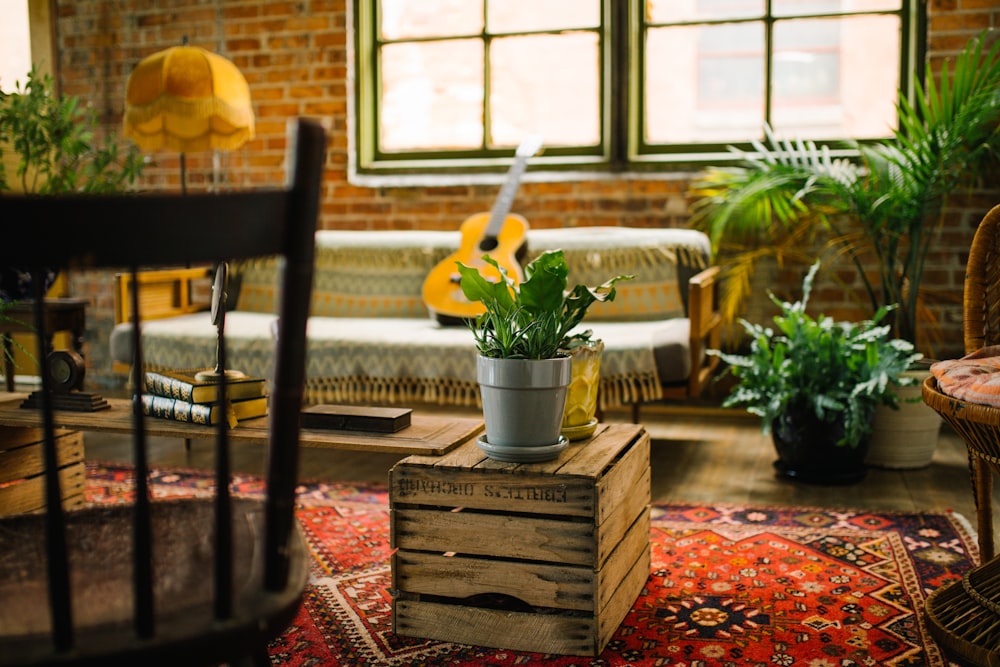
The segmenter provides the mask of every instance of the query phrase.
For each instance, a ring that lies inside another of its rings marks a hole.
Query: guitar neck
[[[519,186],[520,178],[526,170],[528,155],[518,155],[508,172],[506,180],[495,202],[490,214],[490,219],[484,231],[484,239],[495,239],[503,226],[504,221],[511,208],[515,196]]]

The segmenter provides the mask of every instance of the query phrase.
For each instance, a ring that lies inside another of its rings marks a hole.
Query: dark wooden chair
[[[42,359],[41,420],[44,437],[46,511],[0,520],[0,664],[187,665],[252,662],[267,663],[267,642],[284,630],[296,614],[307,579],[309,556],[294,514],[300,410],[304,384],[305,332],[313,268],[314,238],[326,144],[325,131],[314,121],[298,120],[289,135],[289,186],[265,191],[226,194],[0,197],[0,215],[8,228],[0,253],[0,265],[69,268],[128,268],[222,261],[266,255],[284,255],[275,370],[269,398],[270,442],[267,454],[266,495],[259,501],[231,498],[228,431],[223,419],[216,432],[214,498],[152,500],[149,487],[144,423],[138,394],[134,396],[135,504],[66,510],[62,508],[52,413],[53,396],[47,361]],[[137,372],[142,372],[138,299],[133,304]],[[37,336],[47,336],[38,310]]]

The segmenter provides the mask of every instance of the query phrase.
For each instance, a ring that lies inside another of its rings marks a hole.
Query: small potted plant
[[[761,416],[763,433],[771,435],[778,454],[775,469],[785,477],[813,483],[840,484],[858,481],[866,475],[865,458],[875,407],[881,404],[897,407],[898,398],[893,389],[913,381],[900,375],[921,356],[910,342],[890,336],[890,326],[878,324],[892,306],[879,308],[873,320],[858,322],[837,322],[826,316],[811,317],[806,310],[814,276],[820,263],[813,264],[803,283],[801,302],[787,303],[769,295],[781,312],[774,317],[775,329],[740,321],[750,339],[750,351],[744,355],[711,351],[729,364],[729,370],[738,380],[723,406],[744,405],[749,413]]]
[[[616,282],[633,276],[618,276],[597,287],[578,285],[567,292],[568,268],[562,250],[551,250],[543,253],[525,267],[525,279],[517,285],[489,255],[482,258],[495,272],[495,278],[485,276],[477,269],[458,263],[461,290],[467,299],[484,304],[485,312],[469,323],[478,349],[477,378],[481,387],[486,433],[478,445],[492,458],[508,461],[539,461],[554,458],[568,443],[560,434],[567,391],[571,375],[571,359],[563,350],[572,330],[582,321],[592,302],[614,300]]]
[[[132,186],[141,174],[144,166],[141,154],[133,147],[121,151],[113,133],[107,133],[102,142],[98,140],[98,115],[96,110],[82,105],[77,97],[56,94],[53,78],[32,68],[23,84],[17,80],[13,93],[0,91],[0,196],[12,190],[29,194],[50,195],[74,192],[106,193],[124,190]],[[25,268],[0,266],[0,322],[4,319],[5,304],[32,298],[32,277]],[[49,289],[57,275],[49,269],[45,274],[44,291]],[[12,336],[13,346],[30,355]],[[0,332],[0,342],[9,335]]]

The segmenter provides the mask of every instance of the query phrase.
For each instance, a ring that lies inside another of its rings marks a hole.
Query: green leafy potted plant
[[[779,457],[774,466],[784,477],[815,483],[840,484],[858,481],[866,474],[865,453],[876,405],[896,406],[898,400],[893,388],[913,382],[899,375],[921,356],[908,341],[891,337],[889,326],[877,324],[893,306],[881,306],[873,319],[860,322],[838,322],[827,316],[811,317],[806,311],[814,277],[819,267],[819,261],[812,266],[803,283],[801,300],[790,304],[770,295],[781,313],[774,317],[775,329],[741,321],[750,339],[750,350],[745,355],[711,351],[726,361],[737,382],[723,406],[741,405],[762,419],[762,432],[771,435]]]
[[[567,292],[568,268],[562,250],[551,250],[543,253],[525,267],[525,278],[519,285],[488,255],[482,258],[497,273],[494,280],[475,269],[458,262],[461,289],[469,301],[482,303],[486,311],[469,324],[478,349],[477,377],[481,387],[486,433],[478,444],[491,458],[508,461],[536,461],[554,458],[568,443],[560,434],[567,389],[571,375],[571,359],[562,349],[593,302],[614,300],[616,282],[632,276],[618,276],[597,287],[578,285]]]
[[[114,135],[108,132],[101,143],[97,137],[98,119],[96,110],[82,105],[77,97],[56,95],[52,78],[31,69],[23,87],[18,80],[12,93],[0,92],[0,157],[9,150],[14,153],[16,160],[15,174],[21,191],[36,194],[56,194],[72,192],[101,193],[120,191],[132,186],[141,173],[143,166],[142,156],[134,146],[122,151]],[[10,190],[3,164],[0,160],[0,191]]]
[[[51,75],[41,75],[34,67],[28,74],[24,86],[17,80],[13,93],[0,92],[0,195],[15,188],[27,194],[52,195],[72,192],[105,193],[127,189],[133,185],[143,170],[143,159],[135,147],[122,151],[113,134],[107,134],[101,143],[97,138],[98,119],[96,110],[81,105],[77,97],[56,95]],[[14,267],[0,267],[0,320],[4,317],[5,303],[31,297],[31,284],[27,272]],[[46,277],[46,290],[56,276],[51,270]],[[5,165],[14,169],[14,181],[9,181]],[[14,340],[15,347],[22,349]]]

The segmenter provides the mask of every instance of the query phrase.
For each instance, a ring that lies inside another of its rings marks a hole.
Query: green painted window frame
[[[601,144],[597,146],[547,148],[542,156],[532,160],[532,169],[607,172],[688,172],[732,159],[731,145],[749,151],[756,137],[748,137],[745,142],[730,141],[723,144],[647,144],[643,139],[643,55],[645,28],[644,0],[601,0],[600,52],[601,56]],[[361,175],[457,174],[495,173],[507,169],[513,157],[514,149],[492,149],[453,151],[422,151],[383,153],[377,147],[379,113],[375,95],[379,87],[376,26],[377,0],[354,0],[354,113],[355,171]],[[921,0],[901,0],[900,10],[864,13],[898,14],[901,23],[899,88],[909,96],[916,78],[922,75],[926,44],[926,3]],[[776,18],[771,11],[772,0],[765,0],[765,17],[742,20],[765,24],[765,80],[766,116],[769,120],[772,106],[769,81],[772,52],[770,39]],[[846,143],[828,142],[839,154],[853,154]],[[843,15],[818,12],[807,16],[814,18]],[[733,23],[734,20],[695,22],[700,24]]]

